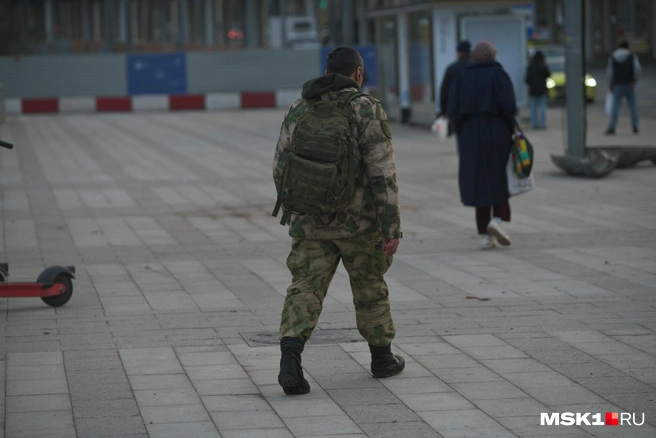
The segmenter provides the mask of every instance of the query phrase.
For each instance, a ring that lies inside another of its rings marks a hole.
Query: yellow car
[[[551,73],[551,77],[546,80],[546,84],[548,91],[549,100],[557,100],[565,97],[565,92],[566,78],[563,66],[565,64],[556,64],[548,63]],[[585,97],[588,102],[594,102],[596,95],[596,91],[597,81],[589,74],[585,74]]]
[[[557,100],[565,97],[565,87],[566,83],[565,68],[565,58],[564,47],[558,46],[544,46],[542,47],[536,47],[536,49],[542,50],[545,56],[546,62],[551,72],[551,77],[547,79],[548,96],[550,100]],[[591,102],[595,100],[597,82],[590,74],[586,73],[585,78],[585,96],[587,101]]]

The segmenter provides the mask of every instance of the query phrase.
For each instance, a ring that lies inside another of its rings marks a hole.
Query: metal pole
[[[593,23],[592,0],[585,0],[584,2],[585,14],[584,12],[585,32],[584,36],[585,46],[585,61],[591,61],[594,56],[594,31],[592,23]]]
[[[133,43],[138,42],[140,37],[139,32],[139,10],[138,6],[134,1],[130,5],[130,12],[129,16],[130,26],[130,39],[131,45],[130,49],[132,50],[133,46]]]
[[[603,0],[602,9],[602,16],[603,48],[603,52],[612,52],[611,35],[611,23],[610,18],[611,14],[610,5],[610,0]]]
[[[126,34],[127,38],[126,43],[126,52],[130,52],[133,50],[134,34],[132,28],[132,19],[133,11],[130,4],[130,0],[126,0],[125,11],[126,9]]]
[[[408,14],[405,12],[398,14],[397,19],[398,64],[399,76],[400,99],[401,117],[402,124],[408,122],[411,116],[410,83],[409,52],[408,54]]]
[[[305,0],[305,16],[313,18],[315,21],[317,16],[316,11],[315,4],[315,0]]]
[[[82,20],[82,28],[83,40],[88,41],[91,39],[90,13],[89,6],[89,0],[82,0],[81,8]]]
[[[389,107],[389,101],[387,97],[387,93],[385,91],[388,87],[388,81],[385,69],[385,63],[382,56],[382,49],[384,42],[384,28],[385,24],[383,19],[377,16],[374,20],[374,37],[373,44],[376,45],[378,54],[377,57],[377,71],[379,72],[378,85],[376,86],[377,94],[376,98],[379,98],[383,106],[387,110]]]
[[[178,44],[181,49],[184,49],[186,42],[186,21],[187,17],[186,10],[186,0],[178,0],[178,22],[179,26],[178,33],[179,33],[178,38]]]
[[[92,7],[93,29],[93,41],[102,41],[102,26],[101,7],[100,0],[92,2]]]
[[[52,0],[46,0],[44,6],[44,15],[46,38],[47,43],[51,43],[53,39],[53,4]]]
[[[127,22],[127,7],[128,5],[126,0],[119,0],[119,41],[122,43],[127,43],[127,27],[128,29]]]
[[[205,45],[208,47],[214,47],[214,21],[213,4],[213,0],[205,0],[204,6],[205,22]]]
[[[656,58],[656,4],[652,3],[652,25],[651,29],[652,35],[652,55],[655,60]]]
[[[167,42],[168,38],[167,19],[167,9],[168,5],[166,0],[159,0],[158,7],[158,16],[159,38],[159,42],[163,43]]]
[[[245,19],[245,32],[246,46],[249,48],[253,48],[257,47],[258,36],[257,15],[259,8],[254,0],[246,0],[244,11]]]
[[[215,13],[214,17],[215,23],[215,29],[219,30],[217,43],[220,49],[224,48],[225,44],[225,31],[224,24],[225,26],[224,11],[224,4],[223,0],[215,0]]]
[[[556,28],[557,30],[556,23],[556,6],[554,0],[545,0],[546,26],[549,31],[551,42],[555,42]]]
[[[358,44],[363,45],[368,44],[368,39],[366,9],[366,5],[365,1],[361,0],[357,2],[358,12]]]
[[[582,157],[586,156],[585,137],[584,80],[583,70],[584,58],[584,48],[582,39],[583,31],[583,7],[582,0],[567,0],[564,4],[565,58],[565,74],[568,79],[566,83],[567,131],[567,156]]]
[[[337,35],[337,24],[336,26],[337,18],[336,7],[334,2],[328,2],[329,14],[330,38],[330,44],[335,45],[341,42],[341,37],[338,42]]]
[[[258,30],[259,28],[258,37],[258,47],[270,47],[271,36],[269,35],[267,39],[267,29],[269,29],[269,18],[271,15],[267,6],[268,0],[260,0],[258,5],[259,7],[259,13]]]
[[[353,22],[352,5],[350,0],[342,0],[342,24],[343,44],[348,46],[353,44]]]
[[[282,48],[287,48],[288,41],[287,34],[287,0],[280,0],[280,17],[282,32]]]
[[[113,30],[113,15],[112,0],[105,0],[104,4],[105,24],[105,42],[106,52],[113,52],[114,47],[113,46],[114,33]]]

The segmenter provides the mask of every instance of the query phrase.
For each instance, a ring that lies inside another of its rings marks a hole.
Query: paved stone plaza
[[[457,184],[457,156],[453,140],[440,142],[424,129],[393,126],[405,235],[388,276],[397,334],[394,347],[409,363],[398,377],[376,380],[368,374],[369,352],[357,332],[347,275],[341,266],[328,293],[320,323],[302,359],[313,392],[305,396],[285,397],[277,383],[277,328],[289,275],[284,263],[291,244],[286,232],[270,214],[274,204],[271,163],[283,110],[206,113],[19,117],[0,125],[0,138],[15,143],[14,151],[0,150],[1,246],[13,280],[33,280],[47,264],[74,264],[78,268],[74,295],[68,304],[55,310],[38,299],[2,299],[0,355],[3,429],[5,437],[320,437],[521,437],[546,436],[655,437],[656,426],[656,167],[649,162],[596,181],[565,176],[552,165],[548,154],[563,152],[562,111],[554,107],[549,114],[549,131],[527,132],[537,149],[536,191],[512,200],[513,221],[508,227],[514,246],[496,251],[479,250],[473,210],[460,206]],[[602,413],[645,413],[644,426],[539,426],[541,412]],[[631,135],[625,106],[615,139],[601,138],[606,122],[598,103],[589,111],[590,143],[654,144],[656,120],[643,118],[641,136]]]

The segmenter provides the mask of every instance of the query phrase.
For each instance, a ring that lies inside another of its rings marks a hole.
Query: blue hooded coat
[[[505,169],[511,149],[516,103],[512,82],[500,64],[496,62],[470,63],[457,77],[450,88],[448,110],[449,119],[454,123],[457,135],[459,155],[459,185],[462,203],[467,206],[484,207],[502,204],[509,198]]]

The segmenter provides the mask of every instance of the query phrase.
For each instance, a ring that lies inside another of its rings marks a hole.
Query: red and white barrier
[[[252,108],[286,108],[296,99],[300,97],[301,90],[279,90],[267,92],[234,92],[199,94],[175,95],[112,96],[104,96],[90,97],[86,96],[51,98],[5,98],[5,109],[7,114],[71,113],[110,112],[180,111],[191,110],[243,109]]]

